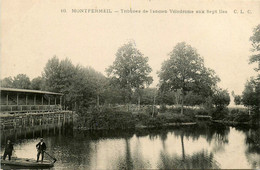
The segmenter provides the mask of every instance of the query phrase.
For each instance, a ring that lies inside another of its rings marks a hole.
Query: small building
[[[0,113],[14,113],[41,112],[45,112],[58,110],[62,110],[62,98],[63,94],[61,93],[57,93],[45,91],[36,90],[22,89],[10,88],[6,88],[0,87],[1,98],[0,103]]]

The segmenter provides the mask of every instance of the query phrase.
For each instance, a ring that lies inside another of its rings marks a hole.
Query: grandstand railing
[[[3,113],[16,113],[21,112],[19,113],[26,112],[31,112],[35,111],[38,112],[53,111],[62,110],[62,109],[61,105],[0,105],[0,112]]]

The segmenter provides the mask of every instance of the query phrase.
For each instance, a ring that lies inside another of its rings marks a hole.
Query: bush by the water
[[[226,116],[224,120],[232,121],[237,122],[250,122],[248,121],[252,120],[252,118],[246,111],[238,109],[233,109],[229,112],[231,113],[227,116]]]
[[[225,108],[221,109],[215,109],[212,114],[212,118],[218,120],[222,120],[228,116],[229,115],[229,111],[228,108]]]
[[[128,129],[135,128],[135,121],[133,116],[131,112],[121,111],[117,111],[110,109],[106,108],[101,110],[95,109],[91,109],[91,111],[86,112],[80,115],[83,117],[79,119],[80,126],[83,126],[84,128],[91,129]],[[83,123],[82,121],[83,119]]]
[[[194,116],[192,115],[186,114],[180,115],[182,114],[173,114],[172,116],[167,118],[167,123],[183,123],[194,122],[195,120]]]
[[[158,116],[156,117],[151,117],[144,122],[143,121],[144,125],[145,125],[149,127],[160,127],[166,123],[166,118],[163,116]]]

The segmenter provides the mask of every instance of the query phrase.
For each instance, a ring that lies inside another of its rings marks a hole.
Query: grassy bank
[[[122,110],[110,108],[104,108],[100,109],[94,109],[86,111],[82,111],[81,113],[78,113],[75,124],[76,128],[83,129],[99,130],[104,129],[131,129],[143,127],[148,128],[158,128],[166,126],[171,126],[183,124],[183,125],[187,125],[192,122],[194,123],[194,114],[188,114],[188,112],[182,115],[178,114],[175,112],[159,113],[157,109],[155,114],[150,113],[150,107],[146,110],[139,112],[122,111]]]
[[[213,120],[219,120],[216,122],[221,122],[229,126],[232,121],[232,125],[241,124],[255,124],[259,123],[259,119],[256,114],[252,115],[248,115],[245,109],[230,109],[226,108],[222,110],[218,110],[214,109],[210,111],[200,108],[184,108],[184,114],[180,114],[180,108],[178,107],[166,108],[154,109],[148,106],[138,112],[136,111],[125,111],[121,109],[115,108],[110,108],[90,109],[86,111],[82,111],[78,115],[76,123],[76,127],[80,129],[89,129],[93,130],[108,129],[124,129],[147,128],[160,128],[168,126],[190,125],[193,124],[198,123],[195,117],[197,115],[209,115],[213,117]]]

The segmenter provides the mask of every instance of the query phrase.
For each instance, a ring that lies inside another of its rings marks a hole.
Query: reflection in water
[[[238,130],[244,132],[246,136],[245,140],[246,146],[246,152],[245,152],[247,160],[253,166],[251,167],[255,169],[260,167],[260,132],[260,127],[252,129],[243,127],[239,127],[241,128],[237,128]]]
[[[13,139],[15,146],[16,156],[26,158],[36,158],[36,152],[35,146],[41,136],[44,136],[47,146],[47,151],[57,159],[54,169],[149,169],[188,169],[192,168],[201,169],[234,168],[260,168],[260,152],[259,137],[260,133],[259,129],[237,129],[224,126],[219,126],[208,124],[196,126],[171,128],[165,129],[156,129],[129,131],[83,131],[73,130],[73,124],[63,124],[61,125],[41,126],[29,129],[24,129],[13,131],[4,131],[1,134],[1,143],[5,143],[7,139]],[[238,164],[234,164],[235,160],[240,160]],[[2,145],[1,155],[4,146]]]
[[[117,169],[133,169],[133,162],[130,150],[130,146],[129,141],[127,138],[124,139],[125,143],[125,158],[122,158],[118,159],[117,165]]]
[[[207,151],[202,150],[202,151],[194,153],[190,156],[191,155],[184,156],[186,155],[180,156],[176,155],[178,154],[173,154],[172,156],[166,153],[162,152],[161,151],[160,158],[159,169],[209,169],[213,168],[214,169],[218,169],[219,167],[217,162],[215,161],[212,153],[209,154]]]

